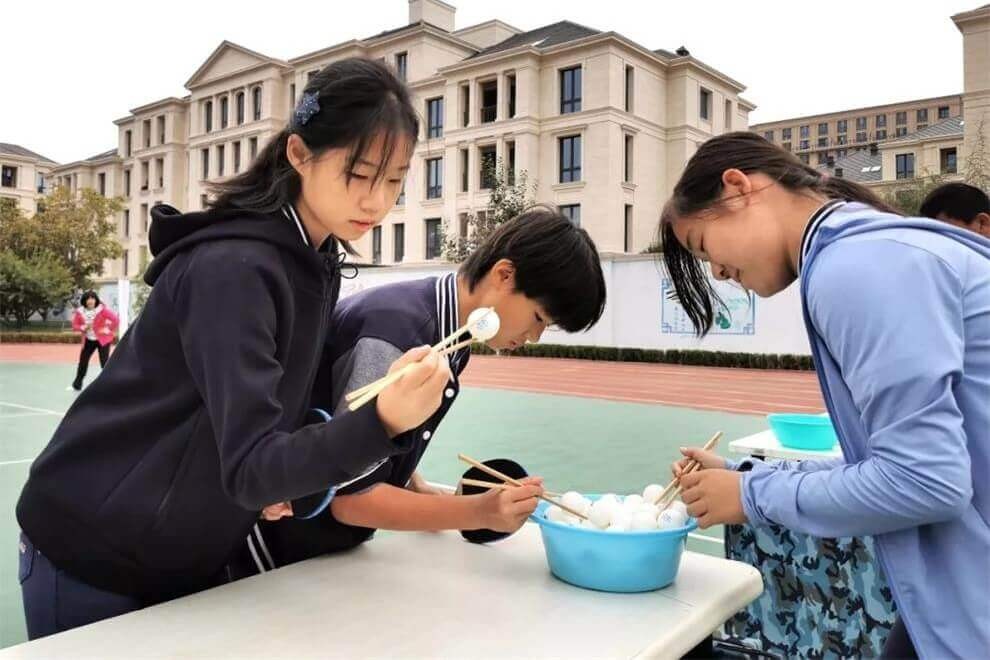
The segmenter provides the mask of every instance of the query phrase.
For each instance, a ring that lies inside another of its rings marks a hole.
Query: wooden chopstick
[[[480,470],[513,486],[520,487],[524,485],[519,481],[469,457],[463,454],[458,454],[458,459]],[[539,496],[539,499],[554,505],[558,506],[565,511],[583,520],[588,520],[587,516],[557,501],[555,501],[544,495]]]
[[[434,352],[441,351],[441,354],[447,354],[445,346],[452,341],[469,330],[470,326],[482,319],[494,310],[494,308],[488,307],[486,313],[475,319],[473,323],[468,323],[459,328],[436,344],[432,346],[430,350]],[[384,380],[396,375],[392,374],[383,377],[354,390],[345,395],[345,401],[350,402],[361,398],[368,392],[379,387]],[[474,341],[473,337],[466,345],[464,342],[456,345],[461,348]],[[407,367],[399,371],[406,372],[413,365],[407,365]],[[395,381],[391,380],[386,385]],[[402,376],[398,376],[394,379],[397,379]]]
[[[379,395],[384,389],[404,376],[416,363],[409,365],[373,383],[375,387],[371,389],[367,389],[360,397],[348,403],[348,409],[353,412],[357,410]],[[442,357],[454,353],[476,341],[472,338],[445,348],[437,354]]]
[[[675,477],[668,485],[661,494],[657,501],[657,504],[661,511],[669,507],[681,492],[680,477]],[[722,432],[718,431],[702,448],[707,451],[712,451],[716,446],[722,436]],[[700,463],[692,459],[688,463],[681,474],[687,474],[701,468]]]
[[[464,485],[479,487],[493,489],[503,489],[512,488],[516,487],[510,484],[492,482],[470,479],[461,479],[461,483]],[[544,490],[545,494],[549,497],[554,498],[559,498],[562,494],[551,491]]]

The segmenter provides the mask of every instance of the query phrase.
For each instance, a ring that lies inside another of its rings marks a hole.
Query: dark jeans
[[[56,567],[36,549],[27,537],[21,532],[19,547],[19,567],[18,576],[21,586],[28,636],[32,640],[137,610],[142,608],[143,604],[135,598],[107,591],[88,585]]]
[[[915,659],[918,657],[912,642],[903,623],[902,619],[899,616],[894,623],[883,649],[882,658],[886,660],[894,660]]]
[[[94,351],[98,351],[101,368],[105,367],[110,351],[110,345],[101,345],[98,341],[86,339],[83,344],[81,351],[76,377],[73,386],[77,389],[81,389],[83,381],[87,373],[89,362]]]

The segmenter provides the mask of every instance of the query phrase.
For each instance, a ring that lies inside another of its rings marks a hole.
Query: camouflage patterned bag
[[[870,658],[879,656],[895,618],[895,605],[880,566],[875,557],[873,540],[868,537],[825,539],[795,533],[779,527],[755,528],[749,525],[734,525],[725,527],[726,557],[756,566],[763,575],[765,590],[761,596],[725,624],[726,635],[782,658]]]

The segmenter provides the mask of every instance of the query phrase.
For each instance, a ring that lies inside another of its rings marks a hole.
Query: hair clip
[[[296,124],[300,126],[305,126],[313,116],[320,111],[319,101],[318,103],[319,95],[317,92],[306,92],[296,109],[294,115]]]

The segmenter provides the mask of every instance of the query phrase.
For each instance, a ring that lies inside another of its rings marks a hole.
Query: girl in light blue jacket
[[[990,248],[990,241],[974,233],[932,220],[902,217],[862,186],[822,174],[753,133],[730,133],[707,141],[690,160],[665,209],[661,223],[664,262],[683,307],[700,335],[708,332],[719,304],[702,263],[709,262],[714,278],[732,280],[763,297],[775,295],[799,278],[804,319],[824,399],[839,436],[844,460],[770,464],[745,462],[737,465],[698,450],[685,451],[707,468],[682,477],[683,499],[702,527],[723,523],[778,524],[803,533],[825,537],[875,535],[880,559],[900,614],[884,651],[888,657],[973,658],[990,656]]]

